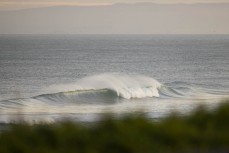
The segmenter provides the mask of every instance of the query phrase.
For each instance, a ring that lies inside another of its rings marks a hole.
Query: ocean
[[[210,108],[217,106],[222,100],[229,97],[229,35],[0,35],[0,123],[8,123],[23,120],[33,123],[40,122],[51,122],[62,121],[66,119],[77,121],[89,122],[98,120],[103,114],[111,113],[115,116],[121,116],[125,114],[145,113],[149,118],[156,119],[160,119],[172,112],[176,111],[183,115],[187,114],[200,105],[204,105]]]

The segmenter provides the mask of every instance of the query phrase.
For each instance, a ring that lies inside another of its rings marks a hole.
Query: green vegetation
[[[86,126],[79,123],[66,122],[49,125],[45,124],[35,125],[20,124],[12,125],[6,130],[0,134],[0,153],[81,153],[160,153],[198,153],[224,153],[229,152],[229,101],[224,103],[217,109],[210,111],[200,107],[187,117],[179,117],[175,115],[171,115],[165,119],[155,122],[143,116],[131,116],[125,117],[119,120],[112,119],[112,117],[107,117],[100,122],[90,126]]]

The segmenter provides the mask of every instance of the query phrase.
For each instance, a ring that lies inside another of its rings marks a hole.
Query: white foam
[[[155,97],[159,97],[158,88],[162,87],[161,86],[161,85],[158,81],[153,78],[140,75],[127,75],[123,74],[105,73],[107,74],[103,74],[86,77],[77,81],[77,82],[70,84],[60,85],[56,85],[49,88],[53,92],[63,92],[79,90],[88,90],[95,89],[93,90],[104,89],[109,89],[114,91],[118,94],[116,95],[127,99],[136,98]]]

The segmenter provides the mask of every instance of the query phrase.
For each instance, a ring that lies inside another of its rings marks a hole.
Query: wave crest
[[[108,89],[113,91],[117,93],[117,96],[127,99],[136,98],[157,97],[159,97],[159,92],[158,90],[161,86],[161,84],[156,80],[150,77],[143,76],[139,75],[134,75],[114,74],[99,74],[101,75],[96,75],[88,77],[86,77],[77,81],[76,83],[63,85],[56,85],[49,88],[50,92],[55,92],[53,93],[62,92],[74,91],[87,90],[95,90]]]

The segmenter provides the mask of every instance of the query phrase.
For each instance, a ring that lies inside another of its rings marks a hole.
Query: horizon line
[[[167,35],[201,35],[199,36],[204,35],[202,36],[209,35],[221,35],[228,36],[229,34],[229,33],[167,33],[169,34],[163,33],[147,33],[149,34],[144,33],[140,34],[142,33],[137,34],[139,33],[112,33],[114,34],[110,33],[100,33],[96,34],[90,33],[92,34],[88,33],[70,33],[72,34],[68,33],[7,33],[9,34],[5,33],[0,33],[0,36],[7,35],[80,35],[78,36],[83,35],[96,35],[100,36],[117,35],[164,35],[162,36]]]
[[[60,7],[80,7],[84,8],[89,7],[104,7],[108,6],[123,5],[131,5],[144,4],[161,5],[205,5],[222,4],[229,4],[229,2],[176,2],[178,3],[172,2],[174,3],[168,2],[122,2],[124,3],[121,2],[117,3],[102,3],[96,4],[98,3],[93,4],[89,4],[85,3],[86,4],[67,3],[59,3],[55,5],[51,5],[40,6],[28,7],[5,9],[1,9],[1,7],[0,6],[0,11],[18,11],[22,10],[39,9],[45,8]]]

